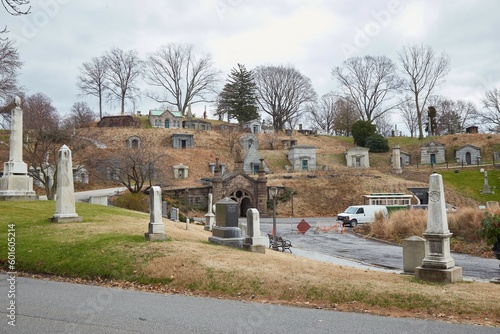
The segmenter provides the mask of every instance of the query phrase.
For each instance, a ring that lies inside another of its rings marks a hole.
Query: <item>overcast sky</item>
[[[404,44],[422,43],[432,46],[437,53],[445,52],[451,57],[451,69],[444,84],[436,93],[452,99],[465,99],[479,104],[484,91],[500,86],[500,19],[500,2],[496,0],[455,0],[451,1],[403,0],[344,0],[188,0],[127,1],[121,0],[32,0],[31,15],[13,17],[2,11],[1,22],[8,25],[9,37],[16,41],[23,64],[19,83],[31,94],[41,92],[49,96],[60,113],[64,115],[79,98],[76,81],[80,66],[114,47],[127,51],[135,48],[143,59],[162,45],[174,42],[193,44],[195,54],[210,53],[225,79],[232,68],[240,63],[251,69],[260,65],[292,65],[311,80],[319,96],[337,88],[331,74],[332,67],[339,66],[350,56],[386,56],[398,63],[397,53]],[[134,108],[144,112],[159,107],[157,103],[145,97]],[[119,104],[105,108],[105,113],[110,115],[119,114]],[[85,98],[91,108],[98,112],[97,99]],[[193,107],[194,113],[201,117],[204,103]],[[134,106],[128,105],[126,111],[132,111]],[[207,103],[207,111],[214,108]]]

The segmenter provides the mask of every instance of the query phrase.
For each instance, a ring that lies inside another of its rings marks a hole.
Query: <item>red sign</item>
[[[304,234],[309,230],[311,226],[303,219],[302,219],[300,223],[297,226],[298,232],[302,234]]]

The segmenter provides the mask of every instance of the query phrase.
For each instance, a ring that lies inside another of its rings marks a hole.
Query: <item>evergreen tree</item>
[[[224,87],[218,98],[218,105],[216,114],[221,120],[226,114],[229,122],[230,119],[236,119],[241,124],[248,121],[259,118],[257,108],[255,91],[256,87],[252,71],[247,71],[244,65],[238,64],[238,68],[233,68],[228,76],[227,82]]]
[[[369,121],[358,120],[353,124],[352,129],[352,135],[354,140],[354,144],[359,146],[366,147],[366,139],[376,133],[376,126],[374,125]]]

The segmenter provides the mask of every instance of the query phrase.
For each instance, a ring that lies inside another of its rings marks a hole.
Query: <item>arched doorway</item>
[[[472,161],[471,157],[471,153],[470,152],[466,152],[465,157],[466,163],[467,165],[471,165]]]
[[[239,217],[246,217],[246,211],[250,208],[252,207],[252,200],[251,196],[245,191],[240,189],[235,191],[234,191],[229,197],[234,200],[238,203],[238,207]]]
[[[243,197],[240,204],[240,217],[246,217],[247,210],[253,206],[249,197]]]

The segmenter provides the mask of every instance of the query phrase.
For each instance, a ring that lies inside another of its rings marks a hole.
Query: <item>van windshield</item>
[[[349,207],[345,210],[345,213],[351,214],[355,214],[356,213],[358,208],[356,207],[351,206]]]

